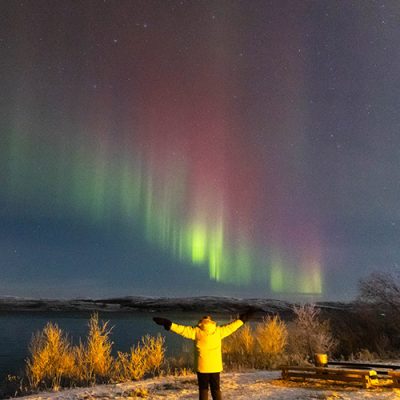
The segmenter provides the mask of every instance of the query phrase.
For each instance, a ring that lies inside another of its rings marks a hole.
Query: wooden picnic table
[[[392,371],[388,371],[388,374],[390,378],[391,378],[393,383],[392,382],[392,387],[400,388],[400,370],[390,370]]]
[[[297,366],[281,366],[282,374],[282,378],[286,380],[289,379],[303,379],[301,380],[311,379],[326,380],[343,382],[360,383],[365,388],[371,387],[373,381],[377,380],[377,372],[372,369],[357,369],[330,367]]]
[[[394,370],[400,370],[400,365],[389,364],[377,363],[366,363],[342,361],[329,361],[327,365],[329,367],[339,367],[343,368],[362,369],[372,369],[376,371],[378,375],[389,375],[389,371]]]

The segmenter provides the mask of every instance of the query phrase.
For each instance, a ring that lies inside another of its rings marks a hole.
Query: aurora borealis
[[[1,295],[56,296],[160,295],[313,296],[320,298],[346,298],[355,294],[357,280],[372,270],[390,268],[399,263],[400,131],[400,85],[400,5],[395,1],[191,1],[94,0],[88,1],[5,1],[0,2],[0,111],[0,203]]]

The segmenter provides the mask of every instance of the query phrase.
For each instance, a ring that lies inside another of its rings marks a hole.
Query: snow
[[[274,400],[349,400],[372,399],[377,400],[400,399],[400,389],[393,389],[385,387],[366,389],[360,387],[341,384],[329,384],[322,382],[287,382],[281,380],[280,371],[252,371],[248,372],[230,372],[221,374],[221,380],[222,396],[224,400],[259,400],[263,399]],[[21,399],[32,400],[104,400],[108,399],[129,400],[144,398],[155,400],[191,400],[198,399],[198,393],[196,376],[193,374],[185,376],[166,376],[141,381],[110,385],[100,385],[88,388],[77,388],[59,392],[43,393],[24,397]]]

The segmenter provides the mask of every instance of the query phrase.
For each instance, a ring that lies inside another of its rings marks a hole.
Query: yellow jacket
[[[196,327],[180,325],[172,323],[170,330],[186,338],[194,341],[195,349],[195,365],[196,371],[203,373],[215,373],[223,371],[222,360],[222,353],[221,349],[222,339],[230,335],[243,325],[243,322],[239,319],[225,325],[219,326],[209,317],[201,319]]]

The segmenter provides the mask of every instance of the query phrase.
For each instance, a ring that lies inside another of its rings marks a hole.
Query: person
[[[195,368],[197,373],[197,377],[199,390],[199,400],[208,400],[208,388],[210,388],[213,400],[221,400],[220,379],[220,372],[223,370],[221,345],[224,338],[232,334],[246,322],[247,322],[253,312],[249,311],[240,315],[239,318],[227,324],[219,326],[209,315],[201,318],[195,327],[177,324],[167,319],[159,317],[154,317],[153,321],[162,326],[167,330],[194,341],[195,353]]]

